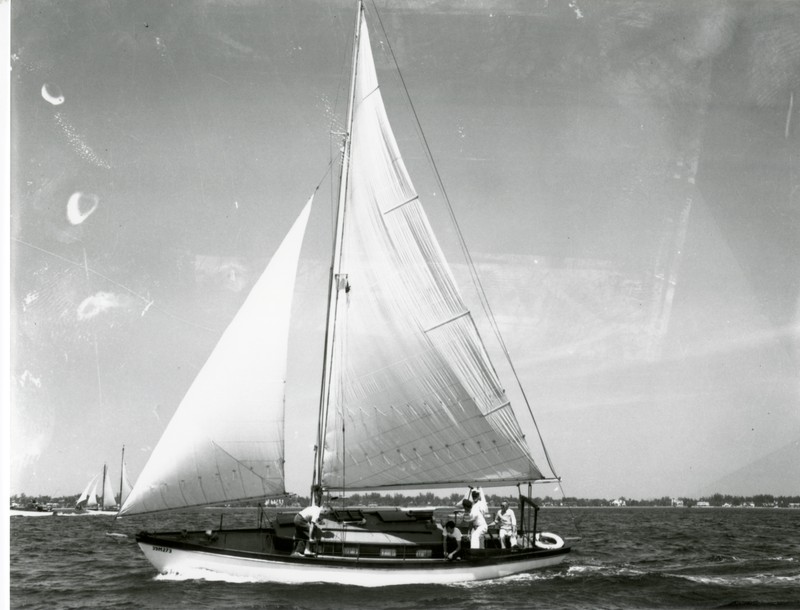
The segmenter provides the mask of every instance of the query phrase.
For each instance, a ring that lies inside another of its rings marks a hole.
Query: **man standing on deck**
[[[470,541],[470,549],[479,549],[484,548],[484,537],[488,530],[488,526],[484,516],[478,505],[473,505],[471,500],[465,498],[459,503],[463,508],[465,513],[462,517],[463,522],[471,524]]]
[[[473,507],[477,507],[487,520],[490,516],[488,505],[481,487],[476,489],[471,486],[470,485],[464,500],[471,500]]]
[[[502,549],[515,547],[517,543],[516,534],[517,527],[515,514],[509,507],[508,501],[503,501],[500,508],[495,517],[494,524],[499,525],[499,536]]]
[[[319,527],[322,508],[322,489],[318,486],[314,486],[312,494],[312,504],[296,514],[294,520],[295,529],[294,546],[291,556],[293,557],[314,556],[315,554],[310,549],[310,544],[314,537],[314,528]]]

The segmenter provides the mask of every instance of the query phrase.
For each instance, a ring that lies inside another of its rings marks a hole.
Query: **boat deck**
[[[442,546],[442,527],[433,517],[433,511],[410,511],[399,509],[350,509],[329,512],[323,524],[321,537],[309,545],[317,559],[375,561],[385,562],[393,560],[405,562],[412,561],[437,560],[441,562],[444,557]],[[160,547],[250,556],[289,556],[293,548],[295,529],[293,520],[295,513],[279,513],[264,528],[223,529],[200,531],[161,532],[157,534],[142,532],[136,536],[138,541]],[[483,560],[502,561],[505,556],[510,560],[518,560],[521,555],[563,554],[569,552],[569,547],[557,549],[502,549],[496,535],[487,535],[484,549],[469,549],[469,539],[466,533],[462,543],[464,559],[471,562]]]

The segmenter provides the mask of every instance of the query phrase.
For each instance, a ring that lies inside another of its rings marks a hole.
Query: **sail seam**
[[[452,317],[426,329],[424,329],[423,333],[428,333],[442,326],[446,325],[470,314],[470,310],[467,310],[458,314],[457,314]]]
[[[415,201],[419,200],[419,196],[415,194],[415,196],[382,212],[384,215],[388,214],[406,205]]]

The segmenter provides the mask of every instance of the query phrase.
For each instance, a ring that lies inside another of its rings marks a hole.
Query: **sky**
[[[651,497],[711,494],[800,494],[800,165],[800,2],[511,1],[377,0],[367,4],[379,80],[401,151],[468,302],[474,297],[444,201],[414,123],[416,114],[565,493],[582,497]],[[328,170],[343,130],[354,9],[351,2],[25,0],[11,8],[10,493],[77,495],[106,462],[117,477],[122,446],[131,477],[140,471],[187,388],[309,196],[320,183],[303,251],[295,299],[287,390],[287,488],[304,495],[310,482],[314,440],[303,432],[316,419],[336,174]],[[523,429],[536,435],[522,410]]]

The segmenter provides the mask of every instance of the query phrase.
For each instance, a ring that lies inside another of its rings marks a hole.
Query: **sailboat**
[[[117,510],[128,496],[132,488],[127,473],[124,457],[124,445],[122,451],[120,485],[119,497],[115,493],[111,476],[107,464],[103,465],[102,473],[95,475],[89,482],[77,500],[75,507],[76,511],[81,512],[86,511],[90,514],[98,514],[117,515]]]
[[[97,507],[97,481],[99,477],[99,474],[93,477],[87,484],[77,501],[75,507],[76,510],[80,510]]]
[[[160,573],[291,583],[319,582],[370,586],[419,583],[451,583],[495,578],[560,564],[571,550],[560,537],[537,531],[538,508],[531,499],[531,483],[548,479],[536,464],[513,408],[416,194],[389,123],[378,84],[363,3],[357,3],[350,89],[329,284],[322,378],[311,489],[337,495],[360,491],[457,488],[468,484],[520,488],[518,546],[506,550],[490,538],[461,561],[446,561],[442,548],[443,524],[433,508],[326,507],[321,535],[311,556],[293,556],[294,514],[261,515],[258,527],[138,533],[136,539],[146,557]],[[119,517],[246,501],[262,502],[286,495],[284,476],[284,399],[292,297],[302,241],[312,205],[311,197],[186,393],[120,511]]]
[[[75,507],[76,511],[86,511],[92,514],[101,514],[116,515],[118,504],[116,499],[107,465],[104,463],[102,473],[95,475],[89,482],[77,501]]]

